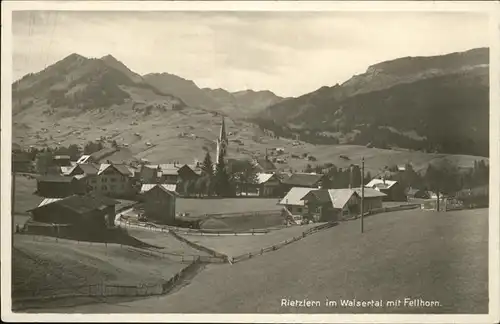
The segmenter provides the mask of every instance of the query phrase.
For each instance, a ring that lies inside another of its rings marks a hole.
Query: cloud
[[[369,65],[404,56],[436,55],[488,45],[488,17],[473,13],[359,12],[58,12],[53,11],[37,12],[13,12],[13,61],[15,79],[29,72],[36,72],[72,53],[77,53],[89,57],[100,57],[110,53],[138,73],[169,72],[195,81],[199,86],[226,89],[232,91],[249,88],[270,90],[285,96],[297,96],[323,86],[343,82],[354,74],[362,73]]]

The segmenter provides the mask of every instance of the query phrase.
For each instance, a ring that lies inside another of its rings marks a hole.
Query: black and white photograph
[[[348,323],[351,315],[366,314],[368,320],[386,314],[425,323],[424,315],[442,315],[442,322],[460,321],[460,315],[477,315],[466,322],[496,322],[498,313],[498,267],[498,169],[499,41],[498,6],[478,1],[455,7],[440,3],[415,5],[392,10],[356,2],[353,8],[303,4],[223,2],[194,5],[170,2],[52,2],[47,5],[9,1],[2,9],[2,49],[2,301],[2,320],[28,318],[42,322],[44,314],[58,321],[71,321],[71,315],[121,316],[121,320],[185,321],[192,316],[200,321],[216,321],[209,316],[224,315],[218,321],[259,322],[259,315],[269,315],[267,322],[316,321],[311,315],[338,316]]]

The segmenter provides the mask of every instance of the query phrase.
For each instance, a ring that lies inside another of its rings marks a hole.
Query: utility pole
[[[362,158],[361,177],[361,233],[365,232],[364,231],[364,223],[363,225],[364,218],[363,220],[364,212],[364,157]]]

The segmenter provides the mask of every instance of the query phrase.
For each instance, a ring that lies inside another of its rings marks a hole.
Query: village
[[[90,228],[94,226],[112,227],[124,220],[129,222],[195,228],[200,228],[201,224],[216,216],[221,217],[232,212],[221,210],[216,213],[210,212],[210,205],[219,203],[217,199],[238,199],[234,204],[242,204],[240,214],[265,213],[275,214],[279,211],[279,218],[274,225],[298,225],[311,223],[330,222],[356,218],[363,214],[380,212],[389,207],[453,210],[464,208],[464,196],[471,195],[470,190],[466,190],[453,196],[430,191],[425,188],[405,187],[397,181],[386,179],[387,168],[374,177],[367,179],[359,164],[350,168],[348,186],[332,189],[331,180],[325,173],[308,170],[293,173],[280,171],[275,165],[276,157],[270,158],[267,152],[264,157],[251,160],[227,159],[228,138],[223,118],[217,144],[216,160],[213,164],[208,151],[202,164],[196,160],[191,164],[177,163],[151,164],[143,158],[139,163],[121,160],[117,162],[107,158],[119,150],[116,144],[88,155],[83,155],[73,162],[68,155],[54,155],[50,167],[36,176],[27,175],[36,179],[36,195],[43,198],[39,205],[29,210],[32,218],[22,229],[33,231],[41,224],[82,226]],[[200,207],[195,213],[181,212],[176,207],[176,201],[179,197],[197,199]],[[31,161],[18,158],[19,154],[14,153],[13,166],[14,174],[28,170]],[[258,198],[267,200],[265,204],[245,207],[245,201]],[[271,148],[278,157],[285,151],[281,148]],[[398,166],[394,173],[406,172],[406,166]],[[358,176],[354,176],[353,169],[358,172]],[[13,207],[16,198],[13,193]],[[228,169],[232,170],[232,174],[228,175]]]

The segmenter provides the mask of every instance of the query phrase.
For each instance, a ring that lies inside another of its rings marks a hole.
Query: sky
[[[354,75],[364,73],[369,66],[384,61],[407,56],[426,56],[443,54],[488,46],[488,18],[480,13],[411,12],[218,12],[128,12],[13,11],[13,76],[15,81],[28,73],[37,72],[73,53],[77,53],[86,57],[100,57],[110,54],[139,74],[168,72],[193,81],[200,87],[221,88],[231,91],[247,90],[268,90],[285,97],[302,95],[322,87],[344,82]]]

